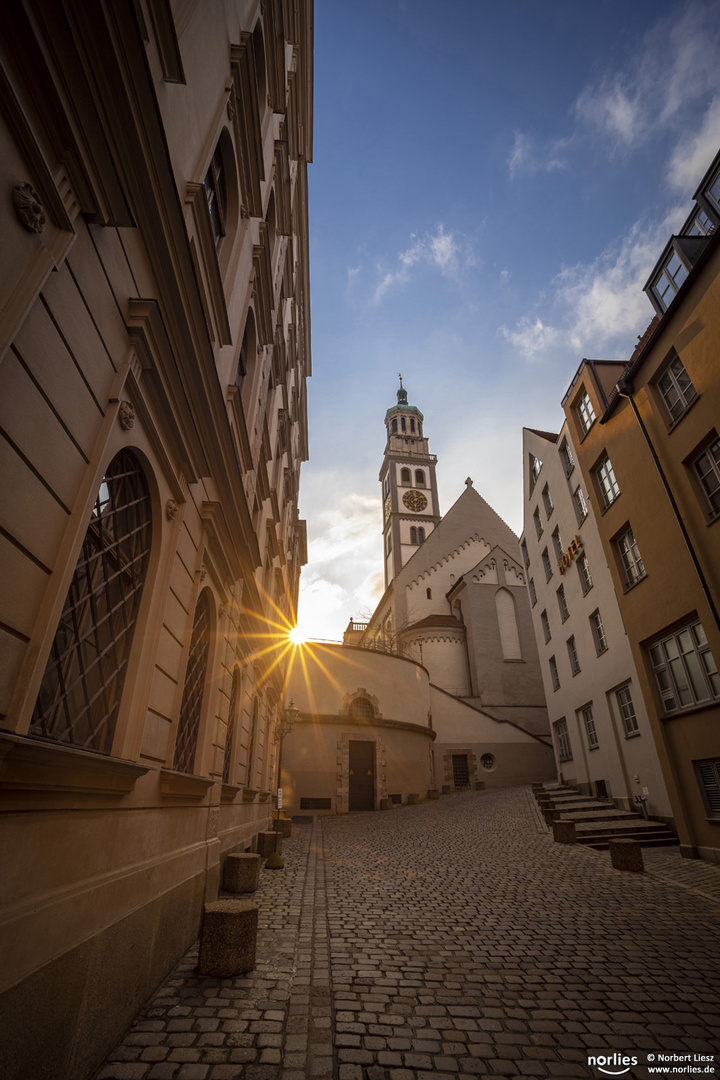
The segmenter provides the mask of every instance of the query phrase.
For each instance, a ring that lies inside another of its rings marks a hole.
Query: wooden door
[[[349,741],[349,811],[363,811],[375,809],[375,746],[374,742],[358,741]]]

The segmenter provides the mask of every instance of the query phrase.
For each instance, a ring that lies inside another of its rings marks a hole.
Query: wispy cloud
[[[667,179],[674,190],[685,195],[693,191],[720,145],[720,96],[713,99],[705,114],[701,127],[679,142],[670,161],[667,172]]]
[[[676,130],[682,138],[687,108],[717,93],[718,53],[720,49],[720,0],[697,0],[685,7],[679,16],[662,20],[647,33],[641,47],[625,70],[606,71],[595,83],[589,83],[580,93],[573,110],[578,126],[604,138],[610,151],[637,147],[659,130]]]
[[[523,132],[515,132],[513,147],[508,159],[508,164],[511,180],[520,174],[542,172],[550,172],[568,167],[565,151],[572,139],[566,138],[556,138],[541,144],[532,136]]]
[[[537,310],[526,315],[513,327],[501,326],[500,333],[528,360],[538,360],[557,349],[572,349],[577,355],[602,356],[609,350],[622,357],[633,343],[634,336],[644,330],[652,315],[652,308],[641,289],[667,238],[683,219],[686,208],[676,207],[659,223],[640,222],[619,242],[611,246],[590,264],[578,264],[564,268],[551,283]]]
[[[379,303],[390,290],[406,285],[410,281],[413,269],[423,266],[439,271],[443,277],[456,281],[460,281],[463,271],[474,265],[475,261],[472,245],[464,238],[452,232],[445,232],[443,224],[438,224],[433,232],[411,236],[411,245],[397,256],[397,269],[385,271],[378,265],[380,279],[374,291],[374,300]]]

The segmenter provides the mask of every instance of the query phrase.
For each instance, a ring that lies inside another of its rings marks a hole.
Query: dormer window
[[[710,197],[710,198],[719,211],[720,209],[720,173],[719,171],[713,182],[706,191],[706,195]]]
[[[679,257],[677,252],[673,249],[652,284],[652,290],[663,311],[667,309],[687,277],[688,269]]]
[[[706,236],[711,234],[714,230],[715,226],[708,214],[703,209],[699,208],[691,219],[689,226],[684,231],[686,235],[701,236]]]

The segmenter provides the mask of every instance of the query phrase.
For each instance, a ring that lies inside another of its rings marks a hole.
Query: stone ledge
[[[122,796],[133,791],[137,779],[151,771],[151,767],[67,745],[3,732],[0,736],[0,789],[20,791],[45,791]]]
[[[212,779],[167,769],[162,769],[160,773],[160,792],[162,797],[170,797],[200,801],[214,782]]]

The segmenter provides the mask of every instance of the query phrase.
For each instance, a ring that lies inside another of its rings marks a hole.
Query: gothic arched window
[[[417,487],[425,487],[425,475],[423,470],[419,469],[415,473],[415,483]]]
[[[112,459],[103,478],[56,632],[28,734],[100,753],[110,754],[151,546],[151,507],[149,489],[140,462],[131,450],[124,449]]]
[[[416,527],[410,527],[410,543],[416,546],[417,542],[417,531]]]
[[[495,601],[501,645],[504,660],[522,660],[521,648],[514,600],[510,592],[505,589],[500,589],[496,594]]]
[[[173,768],[179,772],[192,773],[196,756],[210,647],[211,613],[209,595],[209,590],[205,589],[201,594],[196,606],[179,720]]]
[[[397,433],[398,427],[397,422],[397,418],[393,418],[391,424],[391,429],[393,433]]]
[[[409,468],[402,468],[401,473],[401,484],[411,484],[411,472]]]
[[[425,531],[423,527],[418,527],[418,544],[422,544],[425,539]]]

